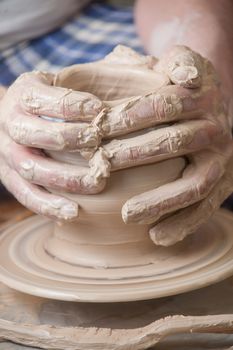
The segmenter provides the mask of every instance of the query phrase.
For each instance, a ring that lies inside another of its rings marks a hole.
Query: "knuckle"
[[[27,139],[28,131],[25,125],[18,120],[11,121],[8,126],[8,131],[11,138],[17,143],[22,144]]]
[[[214,186],[215,184],[223,174],[224,170],[221,166],[217,161],[214,161],[208,169],[204,176],[199,180],[196,186],[197,196],[201,199],[207,196]]]
[[[22,83],[31,79],[32,73],[30,72],[27,72],[20,74],[18,78],[16,79],[14,84],[22,84]]]
[[[195,197],[199,200],[203,198],[208,192],[209,188],[208,189],[208,185],[205,179],[204,180],[197,183],[194,188],[196,195]]]
[[[31,159],[25,159],[21,161],[18,166],[19,170],[19,174],[25,179],[29,181],[33,181],[34,177],[35,165],[34,161]]]
[[[44,71],[35,71],[31,72],[31,73],[35,79],[39,80],[41,82],[46,84],[47,85],[53,85],[54,79],[55,79],[55,75],[53,73]]]
[[[183,105],[181,100],[177,95],[173,94],[169,96],[155,95],[153,98],[153,104],[154,116],[155,114],[157,120],[163,121],[164,119],[168,120],[168,119],[172,120],[176,118],[182,111],[183,109]]]
[[[166,145],[169,153],[173,153],[171,154],[177,153],[184,148],[184,146],[186,142],[188,136],[187,132],[179,130],[180,129],[175,129],[171,131],[167,131],[165,141],[166,139]]]
[[[24,83],[29,83],[37,81],[42,81],[47,82],[53,78],[55,76],[51,73],[48,73],[34,70],[34,71],[29,72],[25,72],[20,75],[19,76],[15,81],[15,84],[21,83],[26,84]]]
[[[25,90],[24,88],[21,94],[20,101],[20,103],[22,108],[28,113],[34,114],[38,114],[40,110],[41,106],[41,104],[37,97],[36,99],[35,88],[33,87],[27,87]]]
[[[8,161],[11,166],[25,179],[31,181],[33,180],[34,176],[34,170],[36,165],[34,161],[30,158],[30,154],[24,146],[18,145],[16,143],[12,142],[10,146],[10,149]]]
[[[71,90],[69,90],[64,93],[64,94],[60,99],[60,104],[63,116],[66,119],[75,115],[78,110],[82,110],[83,104],[81,101],[76,101],[73,96],[73,91]]]
[[[33,78],[34,76],[32,72],[25,72],[27,73],[22,73],[15,81],[10,87],[9,90],[14,91],[17,95],[21,96],[24,92],[25,91],[30,90],[33,85],[35,85],[35,79]]]

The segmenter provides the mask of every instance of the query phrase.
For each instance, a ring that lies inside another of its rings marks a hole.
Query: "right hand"
[[[167,74],[171,83],[154,92],[126,103],[106,115],[104,121],[110,125],[105,136],[109,138],[113,135],[134,131],[138,129],[160,125],[159,129],[149,129],[136,136],[131,134],[127,139],[114,140],[104,144],[103,148],[110,162],[113,171],[181,156],[186,156],[188,163],[180,178],[172,182],[133,197],[126,202],[122,209],[122,215],[125,223],[152,224],[149,231],[151,239],[158,245],[169,246],[183,239],[187,235],[193,233],[213,214],[232,191],[233,185],[232,179],[233,175],[233,147],[231,129],[231,113],[226,108],[221,86],[218,81],[214,68],[210,62],[187,47],[176,46],[153,65],[153,70]],[[116,56],[114,62],[119,62],[121,51],[117,50],[110,56],[111,60]],[[138,60],[139,64],[154,63],[145,56]],[[128,64],[132,61],[133,51],[128,54],[129,60]],[[124,63],[126,58],[124,54]]]
[[[93,177],[83,168],[78,168],[73,165],[63,164],[46,157],[42,149],[53,150],[77,150],[87,146],[94,147],[99,143],[98,135],[95,129],[95,125],[86,123],[94,118],[102,108],[102,102],[92,94],[73,91],[69,89],[52,86],[54,79],[54,75],[40,72],[34,72],[21,75],[10,88],[0,95],[0,179],[7,189],[25,206],[36,213],[63,220],[74,220],[78,214],[77,204],[72,201],[47,191],[41,186],[63,191],[88,194],[100,192],[105,184],[105,179],[96,184]],[[49,121],[38,117],[42,115],[61,119],[70,123]]]

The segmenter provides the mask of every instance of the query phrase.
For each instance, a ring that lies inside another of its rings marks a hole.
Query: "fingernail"
[[[145,214],[145,209],[144,211],[142,206],[140,211],[140,208],[138,211],[137,208],[133,205],[134,206],[129,205],[131,204],[127,202],[123,205],[121,213],[124,223],[129,224],[135,223],[140,224],[147,224],[149,220],[150,222],[150,217],[147,217],[149,216]]]
[[[177,239],[177,236],[173,234],[167,234],[167,232],[160,228],[158,227],[160,226],[159,224],[149,230],[149,234],[150,238],[155,245],[160,246],[168,247],[174,245],[178,241],[183,239],[184,237],[181,239]]]
[[[25,179],[29,180],[33,180],[34,173],[34,169],[35,165],[34,161],[30,159],[28,159],[21,162],[20,163],[20,167],[19,171],[20,173],[24,178]]]
[[[190,86],[195,86],[196,87],[199,82],[200,78],[199,73],[196,67],[194,66],[180,66],[182,67],[178,67],[172,72],[172,76],[175,82],[183,86],[187,85]]]
[[[125,203],[122,208],[121,212],[122,216],[122,218],[125,224],[127,224],[131,222],[130,218],[131,220],[130,212],[131,214],[131,212],[128,206],[128,203]]]
[[[69,203],[71,204],[65,204],[65,205],[61,207],[60,212],[61,216],[66,220],[74,218],[78,216],[78,208],[76,204],[75,204]]]

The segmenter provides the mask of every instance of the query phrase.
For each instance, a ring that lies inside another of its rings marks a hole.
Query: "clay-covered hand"
[[[122,209],[123,220],[127,223],[151,224],[150,236],[157,245],[172,245],[194,231],[208,218],[231,192],[229,185],[227,169],[232,154],[231,131],[231,123],[223,102],[223,98],[214,68],[210,62],[186,47],[177,46],[156,63],[148,58],[141,59],[141,63],[154,70],[166,74],[171,83],[143,97],[137,98],[122,107],[121,113],[114,113],[114,108],[105,120],[111,120],[109,136],[116,134],[119,135],[122,124],[130,132],[144,128],[160,125],[160,128],[149,129],[135,136],[128,135],[128,139],[119,139],[111,141],[103,147],[111,163],[112,171],[133,166],[155,162],[183,155],[187,156],[188,164],[180,179],[176,181],[130,199],[125,204]],[[113,62],[116,55],[109,56]],[[227,186],[228,190],[221,190]]]
[[[77,92],[67,89],[53,86],[55,76],[51,74],[36,72],[22,74],[0,97],[0,156],[1,160],[0,167],[0,179],[6,187],[21,203],[33,211],[47,216],[67,220],[76,218],[78,209],[76,204],[69,200],[50,193],[38,185],[75,192],[86,193],[94,193],[101,190],[105,184],[104,179],[97,189],[92,177],[82,169],[78,169],[74,166],[60,163],[46,157],[40,149],[57,150],[77,150],[83,147],[94,147],[100,142],[94,124],[87,123],[96,116],[102,108],[102,102],[92,94]],[[39,118],[43,115],[70,122],[54,122]]]
[[[209,187],[207,195],[203,196],[199,195],[199,197],[204,199],[195,201],[196,203],[178,211],[162,220],[150,229],[150,236],[156,245],[170,246],[184,239],[188,235],[194,232],[203,224],[207,221],[220,206],[226,198],[232,194],[233,190],[233,143],[226,149],[222,148],[222,159],[226,158],[224,173],[222,177],[214,185]],[[197,184],[192,184],[187,192],[192,196],[192,191],[195,191],[195,185],[198,192],[199,188]],[[191,165],[188,171],[192,171]],[[165,198],[161,202],[163,204]],[[231,157],[228,157],[231,153]]]

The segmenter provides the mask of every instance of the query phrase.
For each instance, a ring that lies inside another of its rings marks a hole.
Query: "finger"
[[[224,173],[224,166],[221,157],[209,151],[203,151],[191,156],[191,163],[183,173],[182,178],[132,198],[126,202],[122,209],[123,222],[130,223],[151,224],[156,222],[165,215],[191,205],[201,200],[207,196]]]
[[[216,211],[221,205],[226,198],[233,192],[233,160],[232,158],[226,173],[210,193],[205,199],[187,208],[183,209],[177,213],[163,220],[150,229],[150,237],[155,244],[165,246],[170,246],[182,240],[187,236],[193,233],[206,222],[210,219],[210,218]]]
[[[81,166],[66,164],[61,163],[47,157],[41,152],[15,144],[13,144],[10,149],[10,153],[7,158],[8,163],[10,163],[11,167],[15,170],[26,180],[34,184],[40,185],[47,188],[82,194],[94,194],[98,193],[104,189],[106,183],[106,179],[100,176],[96,177],[92,172],[92,168]]]
[[[205,71],[204,68],[204,59],[197,53],[193,51],[189,48],[185,46],[175,46],[168,52],[162,57],[157,66],[155,66],[155,70],[167,73],[171,81],[175,84],[189,88],[196,88],[201,86],[203,75]]]
[[[175,124],[171,126],[153,130],[135,137],[114,140],[104,145],[103,147],[111,162],[112,170],[116,170],[144,164],[148,164],[175,157],[188,154],[206,148],[224,136],[225,132],[220,126],[209,120],[194,120]]]
[[[180,86],[166,86],[154,93],[154,92],[145,96],[135,97],[126,101],[110,110],[106,109],[103,110],[104,117],[100,125],[104,138],[111,138],[115,136],[127,134],[132,132],[164,123],[174,121],[191,119],[199,117],[206,113],[214,113],[218,99],[218,94],[216,86],[208,86],[203,91],[198,89],[196,90],[186,89]]]
[[[6,127],[8,133],[13,140],[17,143],[33,147],[51,150],[74,150],[89,147],[95,147],[100,143],[99,128],[93,123],[90,125],[86,123],[59,123],[45,120],[35,116],[32,117],[18,113],[16,115],[12,116],[10,120],[8,119]]]
[[[98,98],[90,93],[84,92],[74,91],[71,89],[51,85],[56,85],[56,76],[49,73],[34,72],[24,74],[14,83],[14,90],[20,98],[19,99],[20,104],[23,111],[32,114],[59,118],[68,121],[89,121],[101,111],[103,104]]]
[[[3,160],[0,169],[0,175],[2,182],[9,192],[11,192],[20,203],[32,211],[45,216],[55,219],[64,220],[68,221],[76,219],[78,215],[78,208],[77,204],[71,201],[66,199],[59,196],[54,195],[34,185],[29,183],[23,179],[21,177],[18,173],[10,168]]]

